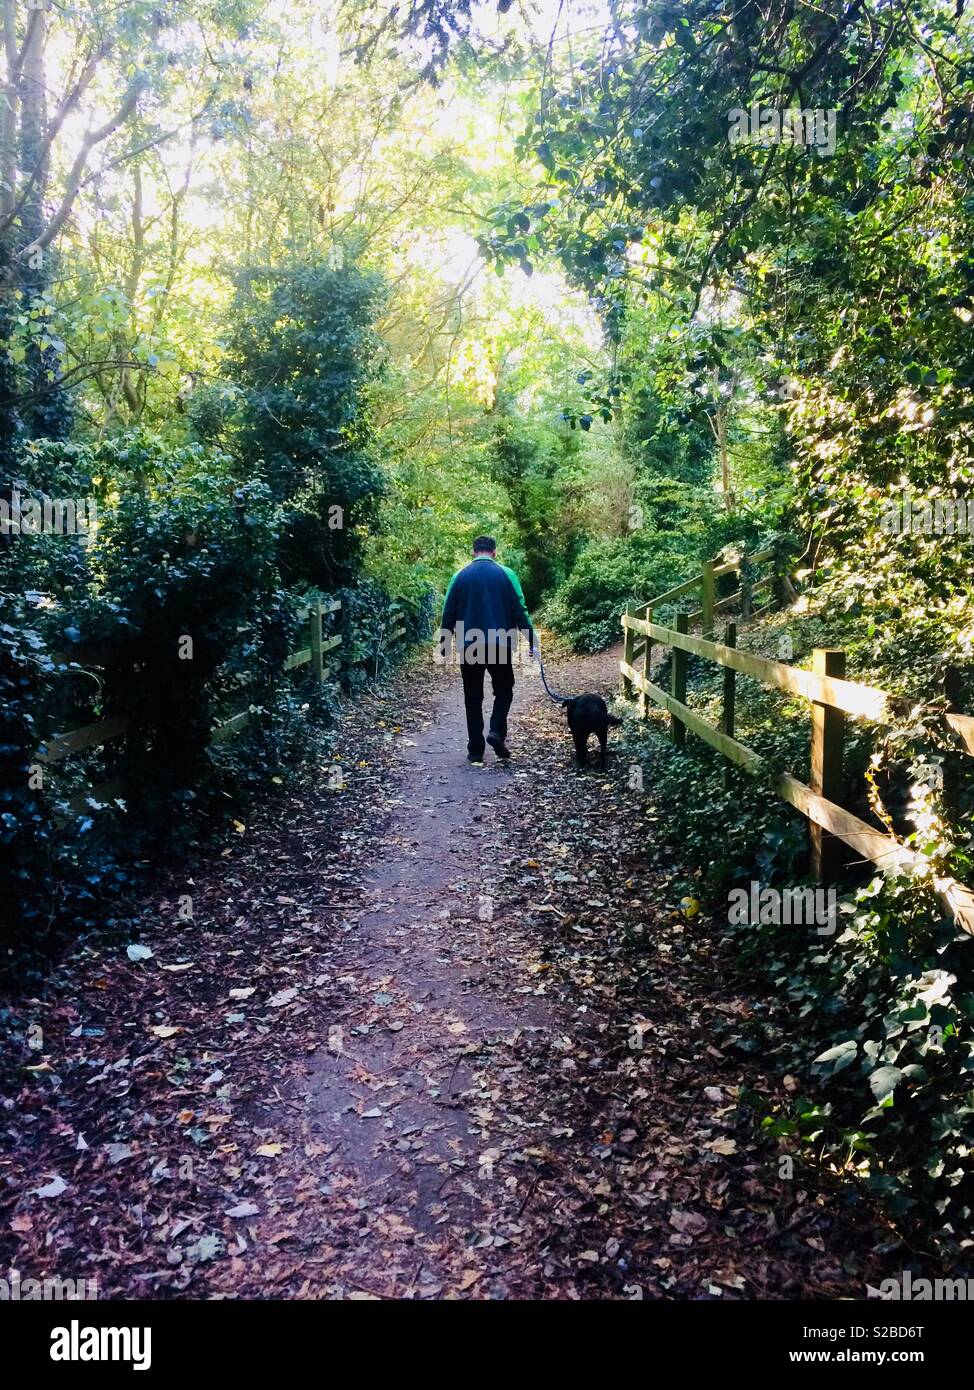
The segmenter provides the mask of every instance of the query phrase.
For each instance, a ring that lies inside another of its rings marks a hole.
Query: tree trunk
[[[20,213],[17,283],[23,294],[23,308],[44,314],[44,297],[51,283],[51,250],[40,245],[45,228],[45,201],[47,193],[50,160],[45,59],[47,31],[46,9],[30,10],[20,81],[19,165],[28,182]],[[65,438],[71,429],[71,413],[64,393],[51,387],[61,374],[61,354],[51,345],[43,346],[36,340],[42,330],[43,318],[35,319],[24,365],[28,399],[22,415],[26,436],[34,438]]]

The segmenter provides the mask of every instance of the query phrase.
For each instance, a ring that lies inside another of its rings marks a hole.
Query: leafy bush
[[[92,445],[41,445],[26,451],[19,484],[26,490],[98,495],[98,526],[93,537],[48,534],[6,537],[0,549],[0,845],[7,867],[9,919],[31,929],[58,921],[67,905],[77,927],[105,918],[113,892],[130,881],[125,864],[163,836],[199,837],[202,815],[236,813],[273,777],[313,753],[317,735],[336,718],[337,683],[311,687],[305,666],[290,674],[282,668],[287,654],[308,645],[308,620],[297,615],[315,591],[285,589],[278,569],[281,508],[265,482],[237,483],[234,457],[198,444],[175,446],[143,430]],[[376,584],[343,589],[344,610],[329,622],[343,624],[342,667],[377,654],[373,669],[384,669],[403,652],[377,640],[389,632],[389,594]],[[54,734],[117,715],[131,720],[126,739],[73,755],[37,773],[37,751]],[[415,582],[402,609],[408,643],[426,635],[432,610],[429,585]],[[244,709],[250,724],[234,738],[211,746],[213,728]],[[127,784],[126,802],[92,796],[90,786],[119,777]]]
[[[329,591],[352,581],[360,562],[360,538],[374,526],[378,501],[385,488],[384,476],[372,453],[367,391],[378,369],[378,342],[373,325],[383,290],[380,278],[351,266],[340,270],[310,263],[294,269],[251,270],[240,275],[224,369],[235,388],[233,425],[227,439],[245,476],[261,476],[281,504],[278,564],[285,583],[308,583]],[[202,424],[213,415],[202,409],[195,418]]]
[[[918,898],[913,884],[876,878],[841,905],[844,927],[836,938],[811,940],[793,927],[739,927],[745,961],[757,965],[775,992],[777,1015],[757,1040],[766,1055],[773,1052],[783,1073],[795,1074],[801,1084],[790,1106],[774,1108],[761,1098],[765,1129],[786,1146],[813,1144],[816,1154],[837,1172],[861,1182],[909,1233],[913,1228],[947,1252],[957,1253],[970,1227],[974,1186],[969,1156],[974,1145],[974,1106],[972,1100],[974,996],[963,982],[970,979],[970,942]]]
[[[730,546],[755,550],[767,543],[768,531],[760,513],[727,513],[712,493],[671,479],[647,474],[636,482],[632,514],[639,527],[624,537],[591,542],[580,552],[567,578],[548,600],[544,616],[549,625],[581,650],[594,651],[620,638],[619,617],[627,602],[642,603],[698,574],[703,563]]]
[[[76,931],[104,919],[111,900],[131,879],[111,846],[106,824],[86,805],[77,813],[68,804],[70,796],[84,790],[83,768],[77,764],[59,777],[37,761],[37,750],[59,729],[75,727],[91,716],[76,716],[97,681],[84,675],[57,675],[50,642],[61,624],[48,608],[41,606],[42,595],[10,592],[6,574],[0,590],[0,870],[5,885],[3,919],[7,946],[29,941],[32,951],[44,945],[49,932],[68,914]]]
[[[345,657],[349,667],[348,678],[353,688],[362,684],[367,677],[375,677],[388,670],[402,652],[403,647],[427,640],[431,632],[434,614],[434,592],[428,584],[403,599],[395,598],[374,581],[363,579],[353,588],[342,590],[339,595],[342,600],[342,626]],[[405,628],[405,636],[394,644],[390,634],[398,627]],[[399,610],[394,614],[390,608],[395,601]]]
[[[731,884],[757,878],[768,884],[778,881],[794,882],[805,870],[807,841],[806,822],[759,781],[735,769],[729,788],[722,786],[723,760],[714,750],[691,738],[681,750],[662,733],[658,736],[648,743],[646,780],[653,807],[655,834],[679,850],[680,863],[696,876],[702,894],[710,897],[726,891]],[[800,732],[784,725],[775,738],[748,739],[752,747],[763,741],[762,751],[772,765],[800,767],[807,745]]]
[[[577,648],[584,651],[598,650],[619,638],[619,615],[627,603],[670,588],[685,579],[691,566],[684,547],[676,537],[639,536],[593,543],[581,553],[570,575],[544,608],[544,620],[553,630],[570,639]]]
[[[135,727],[127,742],[134,783],[153,788],[153,796],[186,795],[198,779],[203,754],[219,712],[220,699],[234,679],[227,659],[240,648],[257,698],[265,685],[274,684],[287,650],[287,631],[277,586],[275,513],[267,486],[257,483],[234,489],[228,477],[229,459],[216,454],[207,458],[207,469],[156,484],[152,492],[123,493],[106,512],[93,557],[102,593],[124,612],[130,637],[118,645],[111,702],[131,716]]]
[[[488,450],[490,474],[505,490],[509,499],[519,555],[515,556],[529,610],[533,608],[545,593],[564,576],[567,559],[578,539],[570,522],[560,516],[560,482],[578,456],[580,449],[579,436],[565,425],[557,432],[529,430],[524,422],[504,412],[495,423]],[[557,525],[552,526],[552,517],[557,517]]]
[[[865,878],[861,864],[848,872],[837,935],[823,937],[791,925],[724,926],[741,961],[775,1002],[771,1013],[755,1012],[744,1045],[776,1060],[780,1073],[799,1078],[790,1100],[750,1096],[769,1134],[787,1150],[801,1150],[874,1194],[907,1233],[955,1249],[969,1223],[974,1197],[968,1154],[974,1138],[971,945],[941,913],[932,893],[913,882]],[[648,765],[654,834],[673,846],[693,876],[692,888],[726,920],[726,893],[735,883],[798,884],[807,873],[807,823],[760,781],[734,770],[730,790],[722,788],[722,758],[690,735],[683,750],[654,735],[640,751]],[[934,726],[920,720],[885,732],[851,721],[846,731],[842,804],[869,818],[868,773],[897,832],[929,859],[934,871],[970,881],[970,830],[951,818],[938,796],[916,780],[915,765],[935,759],[953,795],[953,816],[970,815],[971,793],[953,773],[957,759]],[[779,638],[787,631],[798,663],[813,646],[843,646],[854,677],[917,696],[934,694],[943,656],[935,660],[931,635],[940,615],[903,607],[897,625],[869,628],[855,609],[785,613],[748,635],[747,647],[774,657]],[[763,755],[770,766],[808,778],[808,705],[755,684],[738,682],[737,737]],[[720,669],[689,659],[689,702],[715,724],[719,719]],[[654,717],[649,729],[663,733],[663,719]]]

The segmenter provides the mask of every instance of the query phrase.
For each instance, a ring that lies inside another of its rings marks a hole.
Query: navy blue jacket
[[[488,556],[480,556],[471,561],[453,577],[447,592],[440,628],[455,633],[458,624],[462,623],[464,646],[474,641],[476,631],[483,634],[481,641],[490,643],[489,633],[499,634],[518,630],[529,633],[529,644],[533,650],[533,630],[519,581],[515,573]]]

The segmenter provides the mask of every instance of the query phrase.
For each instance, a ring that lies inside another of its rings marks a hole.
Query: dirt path
[[[0,1259],[33,1276],[96,1277],[104,1295],[172,1297],[860,1297],[882,1277],[881,1237],[849,1194],[825,1194],[811,1171],[782,1178],[778,1152],[759,1137],[741,1094],[781,1090],[741,1042],[756,1003],[714,947],[710,927],[679,912],[679,891],[628,782],[635,755],[617,746],[607,774],[574,771],[562,714],[531,681],[519,681],[513,717],[514,760],[467,766],[456,676],[417,666],[392,687],[351,706],[333,762],[342,766],[345,789],[330,790],[326,772],[237,834],[189,879],[179,870],[118,942],[87,942],[33,999],[12,1001],[0,1197]],[[616,653],[549,666],[558,688],[614,690]],[[153,955],[130,960],[133,941]]]

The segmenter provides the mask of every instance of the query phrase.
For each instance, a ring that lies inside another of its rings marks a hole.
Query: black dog
[[[579,766],[587,762],[587,747],[589,736],[595,732],[601,747],[600,769],[606,771],[606,754],[607,732],[609,726],[621,725],[622,721],[609,713],[605,701],[596,695],[587,694],[564,700],[568,723],[574,741]]]

